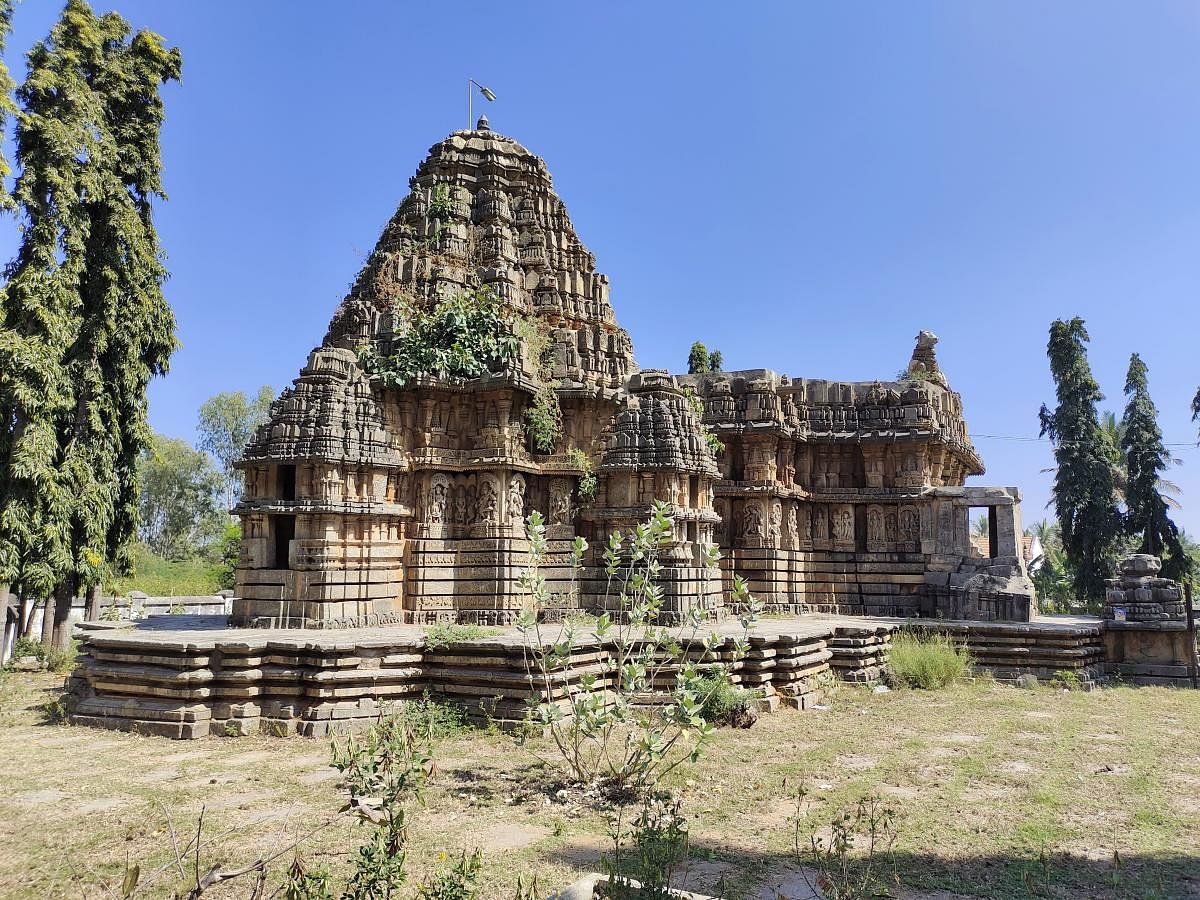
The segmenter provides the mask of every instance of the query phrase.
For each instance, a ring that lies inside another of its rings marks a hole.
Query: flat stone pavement
[[[124,623],[87,623],[79,628],[98,645],[127,647],[156,646],[184,649],[211,649],[222,644],[264,648],[268,644],[336,649],[351,646],[415,645],[423,642],[428,626],[399,624],[347,629],[282,629],[225,627],[226,617],[199,615],[165,615]],[[800,616],[765,616],[752,628],[752,636],[770,638],[786,634],[810,638],[832,633],[835,628],[864,629],[890,629],[905,625],[924,624],[953,631],[1042,633],[1049,632],[1091,632],[1101,627],[1100,619],[1084,616],[1041,617],[1033,622],[985,622],[933,619],[911,619],[810,613]],[[729,637],[742,633],[740,623],[732,616],[718,622],[700,626],[697,635],[716,633]],[[469,643],[516,645],[525,640],[513,626]],[[556,622],[542,625],[542,638],[552,641],[558,632]],[[584,640],[595,637],[588,629],[580,629],[579,637]],[[690,627],[671,629],[676,633],[689,634]]]

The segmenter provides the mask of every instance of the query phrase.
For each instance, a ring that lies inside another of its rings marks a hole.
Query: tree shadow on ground
[[[1179,898],[1200,898],[1200,858],[1178,853],[1124,855],[1101,860],[1053,851],[1029,854],[1014,853],[951,857],[930,853],[897,852],[876,857],[876,869],[889,887],[889,896],[914,900],[949,900],[967,897],[997,900],[1025,900],[1029,898],[1120,900],[1175,900]],[[689,864],[679,868],[679,887],[734,900],[807,900],[814,896],[808,884],[816,881],[812,861],[806,854],[738,852],[707,841],[691,845]],[[600,854],[611,848],[566,846],[552,849],[546,856],[582,868],[598,865]]]

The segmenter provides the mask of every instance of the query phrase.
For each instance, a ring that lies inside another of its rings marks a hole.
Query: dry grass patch
[[[669,779],[682,796],[700,861],[698,882],[720,873],[731,897],[757,898],[773,882],[794,876],[791,822],[800,785],[808,792],[800,812],[803,833],[826,830],[835,813],[874,793],[896,812],[895,865],[904,889],[931,897],[937,890],[978,897],[1178,897],[1200,892],[1200,809],[1194,799],[1200,779],[1200,692],[1127,688],[1089,692],[1021,691],[980,680],[936,692],[902,691],[879,695],[853,688],[838,689],[829,711],[765,715],[752,730],[720,730],[705,756]],[[340,807],[344,799],[322,742],[261,737],[215,738],[189,743],[44,723],[40,709],[61,682],[51,675],[8,675],[0,686],[0,756],[7,802],[0,823],[0,897],[110,897],[129,858],[149,873],[172,864],[170,829],[192,829],[204,804],[212,858],[249,862],[264,847],[279,846]],[[468,731],[448,736],[435,747],[440,769],[411,824],[410,862],[416,882],[445,855],[483,846],[484,898],[511,898],[518,873],[536,874],[546,893],[593,869],[607,842],[604,812],[561,794],[549,746],[518,748],[504,735]],[[349,824],[318,834],[305,857],[338,869],[360,837]],[[177,875],[164,875],[148,896],[169,896]],[[214,897],[245,897],[246,887],[236,883]]]

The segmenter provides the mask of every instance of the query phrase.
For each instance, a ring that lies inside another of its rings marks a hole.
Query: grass
[[[139,543],[133,550],[134,574],[126,578],[117,579],[112,585],[106,585],[106,593],[122,596],[132,591],[140,591],[152,597],[187,596],[212,596],[220,590],[221,564],[194,557],[181,560],[168,560],[158,556]]]
[[[456,642],[475,640],[499,634],[501,629],[493,627],[470,624],[441,623],[428,627],[425,633],[425,644],[428,649],[437,649],[446,647]]]
[[[966,648],[943,635],[917,633],[902,631],[893,636],[889,661],[889,671],[898,682],[910,687],[928,690],[940,689],[959,681],[969,674],[972,664],[970,655]]]
[[[43,644],[38,640],[21,637],[17,639],[14,644],[10,662],[14,663],[25,657],[34,657],[50,672],[57,674],[67,674],[75,667],[76,657],[78,653],[78,642],[73,641],[70,647],[64,650]]]
[[[806,788],[800,814],[802,836],[828,828],[835,814],[876,793],[896,812],[894,861],[904,897],[925,898],[941,892],[1003,900],[1032,897],[1182,897],[1200,890],[1200,691],[1124,687],[1093,691],[1019,690],[978,679],[934,692],[837,688],[826,711],[776,711],[748,730],[718,729],[704,757],[674,775],[669,786],[681,794],[695,850],[687,884],[711,892],[723,877],[730,897],[756,897],[791,871],[797,789]],[[190,834],[204,805],[205,858],[243,864],[298,835],[345,803],[324,741],[251,737],[185,742],[51,724],[43,707],[56,696],[63,679],[46,673],[0,675],[0,742],[6,813],[0,820],[0,897],[107,897],[118,888],[127,857],[148,874],[166,866],[162,882],[143,896],[169,896],[178,885],[169,833]],[[518,875],[536,875],[543,897],[598,866],[599,854],[609,847],[606,813],[559,789],[552,746],[539,738],[519,747],[506,735],[450,726],[435,729],[437,771],[410,823],[410,884],[476,845],[484,849],[480,899],[513,897]],[[351,827],[322,831],[305,849],[306,860],[338,870],[362,836]],[[205,897],[245,897],[249,886],[235,882]]]

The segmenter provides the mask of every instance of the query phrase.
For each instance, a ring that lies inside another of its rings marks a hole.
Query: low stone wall
[[[403,626],[352,631],[269,631],[246,629],[177,631],[101,628],[84,632],[78,666],[69,683],[77,699],[75,723],[183,738],[258,732],[320,736],[373,719],[385,702],[428,695],[463,707],[471,718],[512,726],[523,718],[528,698],[545,691],[545,685],[530,680],[522,638],[513,634],[428,648],[421,628]],[[847,680],[863,682],[877,678],[886,660],[887,639],[896,626],[804,620],[765,620],[749,636],[750,651],[742,660],[733,660],[734,625],[726,623],[720,655],[731,665],[734,681],[761,692],[766,709],[784,705],[806,709],[819,699],[822,680],[830,671]],[[602,688],[612,675],[604,664],[612,645],[593,636],[578,643],[566,667],[552,677],[548,695],[565,708],[570,688],[586,675],[594,675]],[[661,698],[673,683],[677,664],[664,668]],[[698,659],[702,650],[684,641],[685,651]]]
[[[1025,623],[1030,621],[1034,610],[1031,595],[1004,591],[972,589],[969,584],[964,587],[944,587],[927,584],[922,587],[920,603],[921,616],[930,617],[939,616],[946,619],[985,622],[1006,622]]]
[[[522,721],[530,697],[546,693],[565,710],[571,688],[590,674],[602,689],[613,676],[606,664],[612,646],[591,634],[578,642],[566,666],[552,676],[549,686],[531,681],[522,638],[516,633],[428,648],[422,627],[394,626],[343,631],[234,629],[213,628],[213,619],[196,618],[196,630],[164,630],[161,623],[121,628],[96,626],[83,634],[79,666],[69,682],[78,700],[74,717],[76,723],[184,738],[265,731],[319,737],[371,721],[386,702],[429,696],[464,708],[471,719],[510,726]],[[788,619],[765,618],[751,631],[748,655],[733,661],[733,642],[740,629],[731,621],[716,626],[726,641],[718,650],[737,683],[761,692],[763,708],[808,708],[821,699],[821,686],[830,676],[855,684],[878,680],[886,667],[893,633],[917,622],[813,615]],[[1077,620],[1005,623],[921,620],[920,626],[967,644],[980,668],[1005,681],[1030,674],[1044,681],[1065,670],[1089,687],[1105,677],[1105,641],[1112,635],[1099,620]],[[673,662],[660,673],[659,692],[639,698],[646,706],[664,702],[680,663]],[[698,660],[701,646],[683,641],[686,651]]]
[[[1170,621],[1156,622],[1121,622],[1111,621],[1105,623],[1104,640],[1108,674],[1114,678],[1134,684],[1179,687],[1195,687],[1192,668],[1194,635],[1189,631],[1186,622]]]
[[[858,624],[838,625],[828,644],[831,654],[831,664],[835,673],[844,681],[859,683],[873,682],[881,677],[887,665],[892,633],[897,630],[897,626],[868,623]]]
[[[1048,680],[1059,672],[1071,672],[1086,686],[1093,686],[1105,677],[1105,654],[1102,623],[1098,621],[1010,622],[955,622],[927,620],[921,626],[935,632],[945,634],[965,644],[971,652],[978,668],[987,671],[999,680],[1012,681],[1022,675],[1032,675],[1041,680]]]

